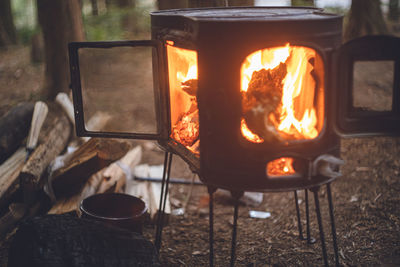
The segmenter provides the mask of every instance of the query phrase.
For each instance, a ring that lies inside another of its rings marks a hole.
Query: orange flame
[[[241,122],[241,129],[242,135],[246,137],[249,141],[256,143],[262,143],[265,141],[257,135],[251,132],[251,131],[248,127],[245,121],[245,119],[242,119]]]
[[[288,44],[285,46],[265,49],[256,51],[247,57],[241,68],[241,91],[246,93],[254,72],[263,69],[267,70],[276,68],[281,63],[286,63],[287,73],[285,77],[282,81],[283,87],[280,112],[280,117],[270,119],[271,124],[274,124],[277,131],[284,139],[312,139],[317,137],[319,133],[317,129],[317,117],[313,102],[315,92],[315,82],[310,73],[313,68],[309,61],[311,58],[315,58],[315,50],[305,47],[291,46]],[[260,137],[253,133],[247,128],[246,123],[241,122],[242,135],[248,140],[253,142]]]
[[[170,41],[166,41],[166,45],[168,58],[169,84],[170,89],[171,115],[171,136],[177,141],[196,154],[198,153],[199,133],[199,121],[196,94],[197,88],[198,71],[197,68],[197,52],[193,50],[185,49],[174,46],[174,42]]]

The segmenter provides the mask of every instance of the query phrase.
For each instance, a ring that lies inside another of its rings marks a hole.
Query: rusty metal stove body
[[[302,233],[296,190],[305,189],[307,200],[309,188],[314,194],[324,262],[328,265],[318,197],[319,186],[327,184],[327,188],[336,265],[339,263],[330,184],[338,175],[323,175],[318,172],[318,162],[322,154],[339,157],[340,135],[347,135],[399,133],[399,96],[394,88],[392,110],[388,112],[361,112],[352,108],[352,67],[356,60],[395,60],[395,73],[399,73],[399,53],[396,48],[400,40],[390,37],[366,38],[341,46],[342,17],[313,8],[264,7],[226,8],[170,10],[151,13],[152,41],[70,43],[70,58],[77,133],[82,136],[135,138],[157,140],[166,150],[160,210],[164,208],[173,152],[182,157],[210,189],[210,265],[213,265],[213,208],[212,194],[218,188],[228,189],[238,199],[244,191],[272,192],[277,191],[294,191],[295,195],[300,237]],[[153,46],[153,66],[154,88],[158,128],[156,134],[117,133],[88,131],[85,126],[79,68],[78,49],[83,48],[107,48],[116,46]],[[285,128],[280,125],[292,111],[285,109],[283,98],[285,91],[292,91],[289,106],[301,112],[293,113],[291,125]],[[237,207],[236,203],[234,215],[234,229],[232,239],[231,266],[235,262]],[[161,242],[162,222],[162,212],[156,232],[156,241],[158,248]],[[274,90],[260,89],[257,77],[266,83],[275,85]],[[308,204],[306,200],[307,240],[311,243]],[[307,117],[312,129],[298,130],[297,125],[306,125]],[[298,66],[303,66],[303,72],[290,80],[298,70]],[[283,161],[291,160],[289,167],[277,164]],[[396,75],[393,86],[398,89],[400,82]],[[278,54],[287,54],[276,62],[272,62]],[[275,164],[281,169],[277,172],[270,165]],[[269,101],[278,96],[279,101]]]

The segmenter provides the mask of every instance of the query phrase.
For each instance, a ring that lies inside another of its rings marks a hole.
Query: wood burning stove
[[[161,199],[166,197],[172,153],[181,156],[208,187],[211,197],[216,188],[229,189],[238,199],[243,191],[257,191],[266,192],[311,189],[314,193],[325,265],[327,260],[318,199],[318,187],[327,183],[336,263],[338,259],[332,204],[329,183],[338,176],[337,169],[341,135],[400,134],[399,62],[400,54],[397,48],[400,44],[399,38],[382,36],[361,38],[341,46],[342,17],[315,8],[273,7],[241,7],[237,8],[214,8],[159,11],[151,13],[152,41],[93,42],[71,43],[69,48],[77,134],[81,136],[130,138],[157,140],[166,150],[164,178],[166,189],[163,185]],[[86,130],[79,67],[79,49],[86,48],[102,49],[118,46],[150,46],[153,53],[153,69],[155,101],[157,112],[157,132],[153,134],[125,133]],[[384,112],[361,109],[353,107],[352,74],[354,61],[367,61],[391,60],[395,62],[392,109]],[[212,205],[210,201],[210,264],[212,264]],[[157,229],[157,238],[160,243],[161,230]],[[236,227],[234,227],[233,242],[236,237]],[[237,205],[235,211],[235,226],[237,217]]]

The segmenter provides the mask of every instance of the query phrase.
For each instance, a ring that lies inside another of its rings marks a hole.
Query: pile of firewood
[[[78,138],[73,134],[74,120],[72,104],[66,94],[62,94],[57,97],[56,103],[49,103],[49,108],[44,102],[30,103],[22,103],[14,107],[0,119],[0,236],[6,233],[15,226],[17,222],[24,218],[33,216],[39,212],[43,213],[60,214],[79,210],[79,203],[86,197],[96,193],[115,192],[123,192],[127,179],[132,179],[131,170],[141,161],[142,151],[141,146],[133,147],[130,142],[111,139],[100,139]],[[88,122],[91,129],[101,129],[111,117],[106,114],[97,112]]]

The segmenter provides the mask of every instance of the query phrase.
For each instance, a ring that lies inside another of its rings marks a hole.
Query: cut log
[[[96,193],[115,192],[121,192],[123,187],[124,187],[127,179],[130,179],[130,169],[134,168],[141,160],[142,150],[140,146],[138,146],[131,150],[121,159],[116,164],[115,162],[90,177],[85,184],[80,192],[70,197],[63,197],[57,200],[48,213],[51,214],[62,214],[76,210],[79,214],[79,204],[83,199]],[[123,170],[123,168],[129,168],[129,170]]]
[[[38,142],[40,131],[48,113],[48,108],[46,104],[46,103],[39,101],[35,103],[35,105],[34,110],[32,118],[31,125],[29,133],[27,140],[26,147],[29,152],[31,152],[35,149]]]
[[[147,205],[151,220],[154,221],[158,212],[160,202],[161,188],[161,183],[148,182],[128,181],[126,188],[125,193],[141,198]],[[160,178],[163,174],[163,166],[149,166],[146,164],[138,166],[135,170],[135,176],[155,178]],[[171,212],[171,205],[169,199],[169,193],[166,198],[165,217],[167,221],[168,216]]]
[[[26,157],[26,152],[25,148],[20,148],[7,160],[0,166],[0,208],[4,206],[8,201],[11,196],[16,192],[19,187],[18,176],[24,165]]]
[[[58,93],[55,99],[56,103],[58,103],[62,108],[72,124],[75,125],[74,110],[73,105],[67,94],[63,92],[59,92],[61,93]]]
[[[20,203],[11,203],[9,207],[9,211],[2,217],[0,219],[0,238],[3,238],[14,226],[17,222],[23,218],[26,212],[25,205]]]
[[[10,247],[8,265],[9,267],[30,266],[50,266],[55,267],[60,266],[76,267],[84,266],[88,267],[107,266],[160,266],[155,248],[151,242],[145,239],[142,235],[122,229],[107,226],[99,222],[82,219],[67,215],[47,215],[43,217],[37,217],[21,224]]]
[[[127,142],[117,141],[118,140],[91,139],[80,147],[69,157],[70,159],[65,166],[58,169],[53,173],[51,181],[52,190],[56,198],[71,196],[81,191],[83,186],[90,177],[92,175],[108,165],[112,162],[120,158],[130,149],[131,145]]]
[[[112,191],[113,192],[119,192],[125,184],[127,179],[132,179],[132,169],[140,163],[142,155],[142,150],[141,146],[138,146],[128,152],[125,156],[116,162],[112,163],[103,173],[103,179],[98,190],[98,193],[103,193]]]
[[[102,170],[97,173],[91,176],[84,186],[81,192],[70,197],[65,197],[58,199],[49,211],[48,214],[62,214],[70,212],[75,211],[79,213],[79,206],[81,201],[86,198],[94,194],[98,191],[99,186],[103,179],[103,174],[104,170]]]
[[[31,122],[34,104],[29,102],[25,102],[19,104],[13,108],[0,119],[0,163],[4,162],[8,158],[19,148],[22,142],[28,134]]]
[[[21,189],[22,189],[24,197],[24,201],[27,206],[31,205],[34,201],[36,197],[36,193],[40,190],[44,183],[43,179],[41,179],[42,175],[47,167],[54,158],[62,152],[67,144],[71,131],[71,126],[66,116],[63,114],[56,119],[53,127],[50,131],[43,143],[38,146],[24,166],[19,176]]]

